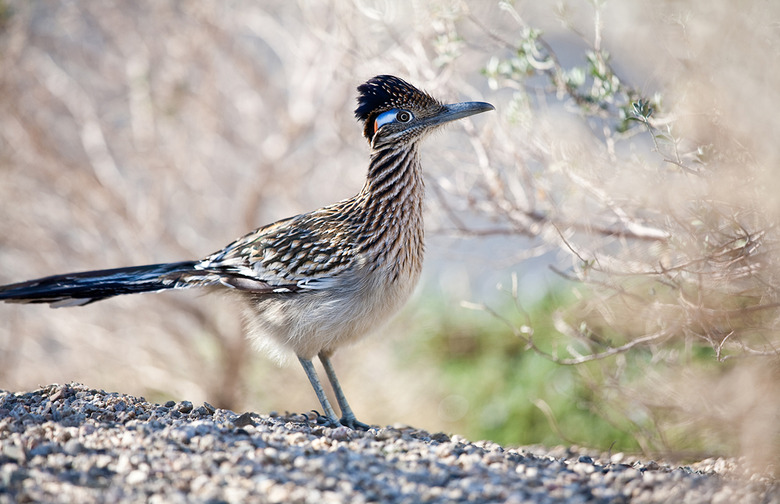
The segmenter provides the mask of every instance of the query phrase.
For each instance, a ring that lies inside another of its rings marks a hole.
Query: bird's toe
[[[370,425],[364,423],[359,421],[353,416],[349,417],[342,417],[339,424],[348,427],[354,430],[366,431],[370,429]]]

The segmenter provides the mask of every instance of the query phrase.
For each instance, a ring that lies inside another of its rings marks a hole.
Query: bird
[[[321,421],[332,427],[366,430],[370,427],[356,419],[339,382],[331,360],[334,351],[367,335],[397,312],[411,295],[420,277],[424,248],[423,204],[424,184],[419,145],[432,132],[452,121],[495,109],[493,105],[483,102],[443,103],[397,76],[379,75],[358,86],[357,106],[354,114],[370,147],[368,169],[363,188],[353,197],[258,228],[201,260],[194,260],[62,274],[0,286],[0,301],[16,303],[47,303],[52,307],[82,306],[118,295],[200,287],[230,293],[243,308],[249,339],[296,355],[322,407]],[[315,357],[320,360],[341,412],[341,418],[335,413],[312,361]]]

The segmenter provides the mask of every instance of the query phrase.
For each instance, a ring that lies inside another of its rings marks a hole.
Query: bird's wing
[[[293,292],[302,290],[325,289],[331,286],[336,276],[350,266],[355,250],[349,238],[349,224],[334,225],[334,219],[339,215],[336,207],[326,207],[317,211],[288,218],[258,229],[240,238],[221,250],[205,258],[195,267],[208,275],[217,275],[220,283],[236,289],[268,293],[277,292]]]

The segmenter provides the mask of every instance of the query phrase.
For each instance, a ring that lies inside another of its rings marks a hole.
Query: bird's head
[[[381,75],[373,78],[358,87],[358,106],[355,111],[356,118],[364,123],[364,135],[374,149],[390,143],[410,142],[420,138],[429,132],[447,122],[494,109],[492,105],[482,102],[469,102],[450,104],[444,104],[399,78],[388,75]]]

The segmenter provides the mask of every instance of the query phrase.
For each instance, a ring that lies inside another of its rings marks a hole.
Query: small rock
[[[182,413],[187,413],[191,412],[193,408],[193,404],[191,402],[187,401],[181,401],[177,407],[177,410]]]
[[[352,436],[353,430],[345,426],[341,426],[330,430],[329,436],[331,439],[340,440],[349,440]]]
[[[72,438],[66,442],[62,450],[68,455],[75,456],[82,452],[83,446],[77,438]]]
[[[232,421],[233,425],[237,427],[256,426],[257,424],[252,417],[251,413],[245,412]]]
[[[136,469],[132,471],[127,475],[126,480],[127,484],[132,485],[136,485],[141,483],[147,480],[148,474],[141,470]]]
[[[4,440],[2,447],[2,455],[3,455],[20,463],[24,462],[26,459],[26,455],[24,450],[19,444],[12,442],[8,442],[8,440]]]

